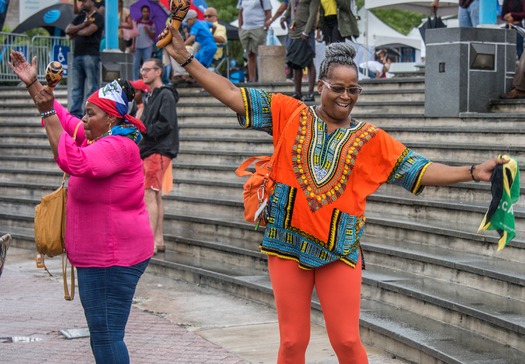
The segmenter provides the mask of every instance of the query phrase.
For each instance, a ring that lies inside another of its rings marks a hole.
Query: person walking
[[[290,17],[291,21],[288,31],[289,42],[286,51],[286,61],[289,67],[293,69],[293,76],[295,93],[293,95],[294,98],[305,101],[315,101],[314,92],[316,77],[316,69],[314,64],[315,52],[315,36],[314,32],[318,15],[319,4],[319,0],[299,0],[290,2],[290,6],[287,8],[285,16]],[[303,68],[307,68],[308,76],[308,93],[303,99],[302,90]]]
[[[139,71],[142,63],[151,57],[156,33],[155,24],[150,18],[150,7],[144,4],[141,8],[141,18],[137,22],[137,26],[139,33],[135,38],[132,45],[131,50],[134,54],[133,65],[133,76],[135,80],[141,76]]]
[[[317,89],[320,94],[320,103],[309,107],[289,96],[253,88],[239,88],[227,79],[208,70],[191,57],[185,48],[181,36],[171,27],[173,39],[166,49],[176,62],[182,65],[207,92],[238,114],[237,118],[242,127],[264,131],[272,135],[275,145],[282,136],[282,144],[273,168],[276,185],[269,199],[269,217],[260,248],[263,253],[268,255],[268,269],[276,304],[280,337],[280,344],[277,363],[304,363],[310,332],[311,296],[315,287],[321,305],[330,341],[340,363],[368,363],[367,355],[359,337],[360,292],[363,262],[360,240],[365,224],[366,198],[385,183],[399,186],[415,194],[420,194],[426,186],[440,186],[472,181],[489,181],[495,166],[509,161],[502,159],[490,159],[480,164],[450,166],[433,162],[405,146],[381,129],[367,122],[354,119],[351,115],[362,89],[358,82],[358,71],[354,59],[356,51],[349,43],[333,43],[327,46],[325,56],[320,66]]]
[[[240,41],[247,56],[248,76],[248,82],[257,82],[257,61],[258,47],[265,44],[267,29],[265,25],[271,17],[271,10],[272,8],[270,0],[239,0],[237,4],[238,14],[238,24]]]
[[[480,0],[458,0],[458,19],[459,27],[477,27],[479,24],[479,14]],[[438,9],[439,5],[439,0],[433,0],[432,7],[434,11]]]
[[[176,158],[179,150],[179,133],[177,119],[176,104],[178,99],[171,88],[162,86],[162,62],[156,58],[145,61],[141,70],[143,80],[150,90],[148,96],[143,98],[144,107],[141,119],[144,123],[146,130],[143,134],[144,139],[139,146],[144,167],[145,179],[144,185],[146,206],[149,213],[150,225],[154,233],[155,247],[155,253],[165,251],[165,247],[163,230],[164,210],[162,198],[162,191],[167,192],[163,182],[165,174],[171,175],[172,165],[172,159]]]
[[[66,219],[65,247],[71,264],[77,269],[79,295],[90,333],[90,344],[96,363],[130,363],[129,353],[124,340],[125,330],[137,284],[148,264],[153,253],[153,237],[144,200],[144,177],[138,144],[141,140],[141,131],[146,129],[141,121],[127,114],[128,104],[133,98],[133,87],[126,81],[113,81],[89,96],[86,102],[86,114],[81,120],[71,114],[55,100],[52,88],[41,85],[37,78],[36,56],[30,65],[22,54],[13,50],[9,65],[25,85],[42,117],[41,121],[45,129],[54,158],[61,170],[69,174]]]
[[[347,39],[357,39],[359,36],[359,31],[357,21],[357,7],[354,0],[349,1],[337,0],[320,0],[321,5],[319,11],[319,21],[317,28],[322,34],[322,39],[316,35],[318,41],[324,40],[325,44],[327,45],[334,42],[343,42]]]
[[[72,83],[72,104],[70,107],[70,113],[80,119],[85,114],[83,109],[86,98],[98,89],[100,85],[99,79],[100,49],[100,45],[104,28],[104,18],[97,10],[94,0],[80,0],[81,4],[81,11],[66,28],[65,32],[69,37],[73,39],[73,60],[72,67],[69,78]]]

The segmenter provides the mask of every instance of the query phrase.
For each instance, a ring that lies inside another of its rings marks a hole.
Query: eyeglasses
[[[337,94],[342,94],[346,91],[349,95],[359,95],[362,93],[363,89],[359,86],[346,87],[338,85],[333,85],[329,83],[324,80],[321,80],[326,86],[329,89],[333,92]]]
[[[210,14],[206,15],[205,13],[204,18],[207,18],[217,16],[217,15]]]
[[[142,73],[145,73],[150,71],[154,69],[159,69],[158,67],[148,68],[144,68],[144,67],[140,69],[141,74]]]

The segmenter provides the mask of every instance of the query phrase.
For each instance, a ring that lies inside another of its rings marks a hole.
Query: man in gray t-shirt
[[[238,16],[239,35],[241,43],[247,55],[248,61],[248,82],[256,82],[257,78],[257,54],[258,46],[265,44],[267,30],[264,25],[270,19],[272,6],[269,0],[239,0],[237,7],[239,11]]]

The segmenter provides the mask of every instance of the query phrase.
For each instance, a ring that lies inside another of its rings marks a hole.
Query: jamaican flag
[[[508,242],[512,240],[515,236],[515,221],[514,217],[513,206],[518,200],[520,196],[520,190],[519,167],[515,160],[506,155],[498,157],[510,160],[505,164],[500,164],[496,166],[491,177],[491,186],[492,200],[478,231],[485,230],[496,230],[500,237],[498,244],[498,251],[502,250]]]

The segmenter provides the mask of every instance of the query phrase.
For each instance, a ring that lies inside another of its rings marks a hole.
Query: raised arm
[[[201,64],[187,51],[180,33],[171,26],[170,30],[172,34],[172,42],[166,46],[167,53],[179,64],[183,65],[184,69],[212,96],[216,98],[235,112],[239,114],[245,114],[245,109],[241,93],[239,88],[233,84],[230,80],[209,70]]]

